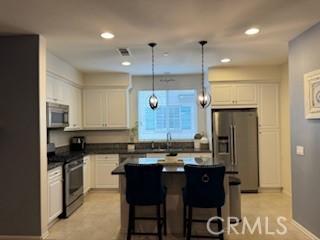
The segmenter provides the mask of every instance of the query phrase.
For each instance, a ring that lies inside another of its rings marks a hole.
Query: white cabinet
[[[46,91],[47,97],[47,101],[57,103],[64,104],[65,99],[64,90],[67,84],[57,78],[57,77],[50,73],[47,73]]]
[[[128,104],[127,99],[127,91],[125,90],[111,90],[113,91],[108,91],[107,96],[107,105],[106,109],[107,113],[106,115],[107,121],[107,127],[114,128],[128,128],[127,109]]]
[[[95,188],[101,188],[118,189],[119,187],[119,177],[116,175],[112,175],[111,173],[119,164],[119,155],[117,154],[103,154],[101,155],[95,155]]]
[[[257,104],[257,88],[256,84],[226,84],[216,83],[211,85],[212,99],[212,105],[214,106],[237,105],[253,105]]]
[[[83,175],[83,184],[84,194],[85,194],[90,190],[91,186],[91,165],[90,156],[85,156],[83,160],[84,160]]]
[[[265,188],[277,188],[281,187],[280,168],[281,167],[280,162],[280,138],[278,130],[259,130],[259,159],[260,183],[260,187]]]
[[[212,84],[211,88],[212,98],[212,105],[232,105],[234,102],[233,85],[229,84]]]
[[[279,128],[279,89],[278,84],[274,83],[272,84],[259,84],[259,103],[258,107],[259,121],[259,128]]]
[[[46,87],[47,101],[62,104],[69,105],[69,127],[65,128],[66,131],[71,131],[78,130],[82,129],[82,90],[68,82],[67,82],[57,75],[47,71],[47,82]]]
[[[112,89],[107,90],[95,89],[85,89],[83,95],[84,111],[83,115],[84,119],[84,128],[89,129],[128,129],[128,105],[127,100],[128,94],[127,90],[123,89]]]
[[[69,127],[65,128],[66,131],[71,130],[78,130],[82,129],[82,90],[79,88],[67,84],[66,88],[65,89],[65,104],[69,105]]]
[[[53,169],[48,172],[48,223],[50,223],[51,222],[61,214],[63,210],[63,184],[62,171],[62,167],[58,167],[54,169]]]

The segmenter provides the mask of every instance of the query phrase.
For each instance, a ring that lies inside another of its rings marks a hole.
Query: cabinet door
[[[49,190],[48,188],[49,194],[49,204],[48,208],[49,212],[49,222],[50,222],[60,215],[62,212],[63,208],[62,204],[63,199],[62,192],[63,194],[62,178],[51,181],[49,181]]]
[[[51,73],[47,73],[46,89],[47,99],[48,101],[62,104],[66,104],[65,101],[65,93],[64,95],[65,88],[67,84],[61,80],[59,80],[59,78],[50,74]]]
[[[83,93],[83,98],[84,110],[83,117],[84,123],[83,121],[84,128],[98,129],[105,128],[105,109],[106,103],[105,99],[106,97],[105,92],[104,90],[92,89],[85,89]]]
[[[74,96],[76,112],[75,115],[75,120],[76,128],[81,129],[82,129],[82,90],[78,88],[74,88]]]
[[[280,144],[280,140],[279,131],[275,130],[265,130],[263,131],[259,131],[259,160],[260,182],[260,187],[281,187],[280,170],[280,150],[279,148]]]
[[[95,187],[98,188],[108,188],[115,189],[119,188],[119,180],[118,176],[115,175],[111,175],[111,173],[118,165],[118,158],[117,160],[110,161],[112,160],[105,161],[101,161],[97,160],[96,162],[95,171]]]
[[[53,79],[49,76],[47,74],[46,89],[46,97],[47,101],[51,102],[55,102],[54,95],[54,79]]]
[[[107,93],[107,127],[110,128],[128,128],[127,109],[128,109],[127,96],[127,90],[109,90]]]
[[[278,84],[261,84],[259,88],[259,125],[260,128],[278,128],[279,126],[279,99]]]
[[[212,101],[212,105],[216,106],[221,105],[230,105],[234,104],[234,100],[233,85],[231,84],[213,84],[211,85]]]
[[[86,193],[90,190],[91,186],[91,162],[89,156],[85,156],[87,157],[84,157],[84,164],[83,173],[84,171],[83,177],[83,181],[84,185],[83,190],[84,188],[84,193]]]
[[[257,104],[257,89],[256,84],[237,84],[235,85],[234,86],[234,96],[235,104],[242,105],[253,105]]]

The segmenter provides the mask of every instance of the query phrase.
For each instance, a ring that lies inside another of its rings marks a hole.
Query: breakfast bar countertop
[[[186,157],[182,158],[178,158],[182,160],[183,160],[183,164],[179,165],[166,165],[164,164],[163,172],[166,173],[184,173],[184,169],[183,165],[190,164],[204,166],[220,165],[224,165],[226,168],[226,174],[238,174],[238,170],[236,166],[232,165],[227,165],[223,162],[219,162],[215,160],[212,158],[196,158],[190,157],[184,158]],[[124,162],[120,163],[118,167],[115,168],[112,172],[113,175],[123,175],[125,174],[124,165],[129,163],[136,164],[155,164],[162,158],[144,158],[128,157]]]

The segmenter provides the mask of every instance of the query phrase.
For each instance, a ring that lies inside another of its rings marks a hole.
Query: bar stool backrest
[[[188,205],[192,207],[207,208],[219,208],[223,206],[225,202],[224,178],[225,174],[225,166],[205,166],[189,165],[185,165],[184,169],[185,169],[186,182],[185,193],[185,200]]]
[[[162,183],[162,172],[163,166],[156,164],[125,164],[126,186],[126,199],[129,204],[146,206],[144,205],[155,205],[163,203],[164,193],[164,189]]]

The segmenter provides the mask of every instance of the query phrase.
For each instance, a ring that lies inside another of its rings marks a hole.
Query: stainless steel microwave
[[[58,104],[54,103],[47,102],[47,128],[64,128],[69,126],[69,106],[67,105]]]

